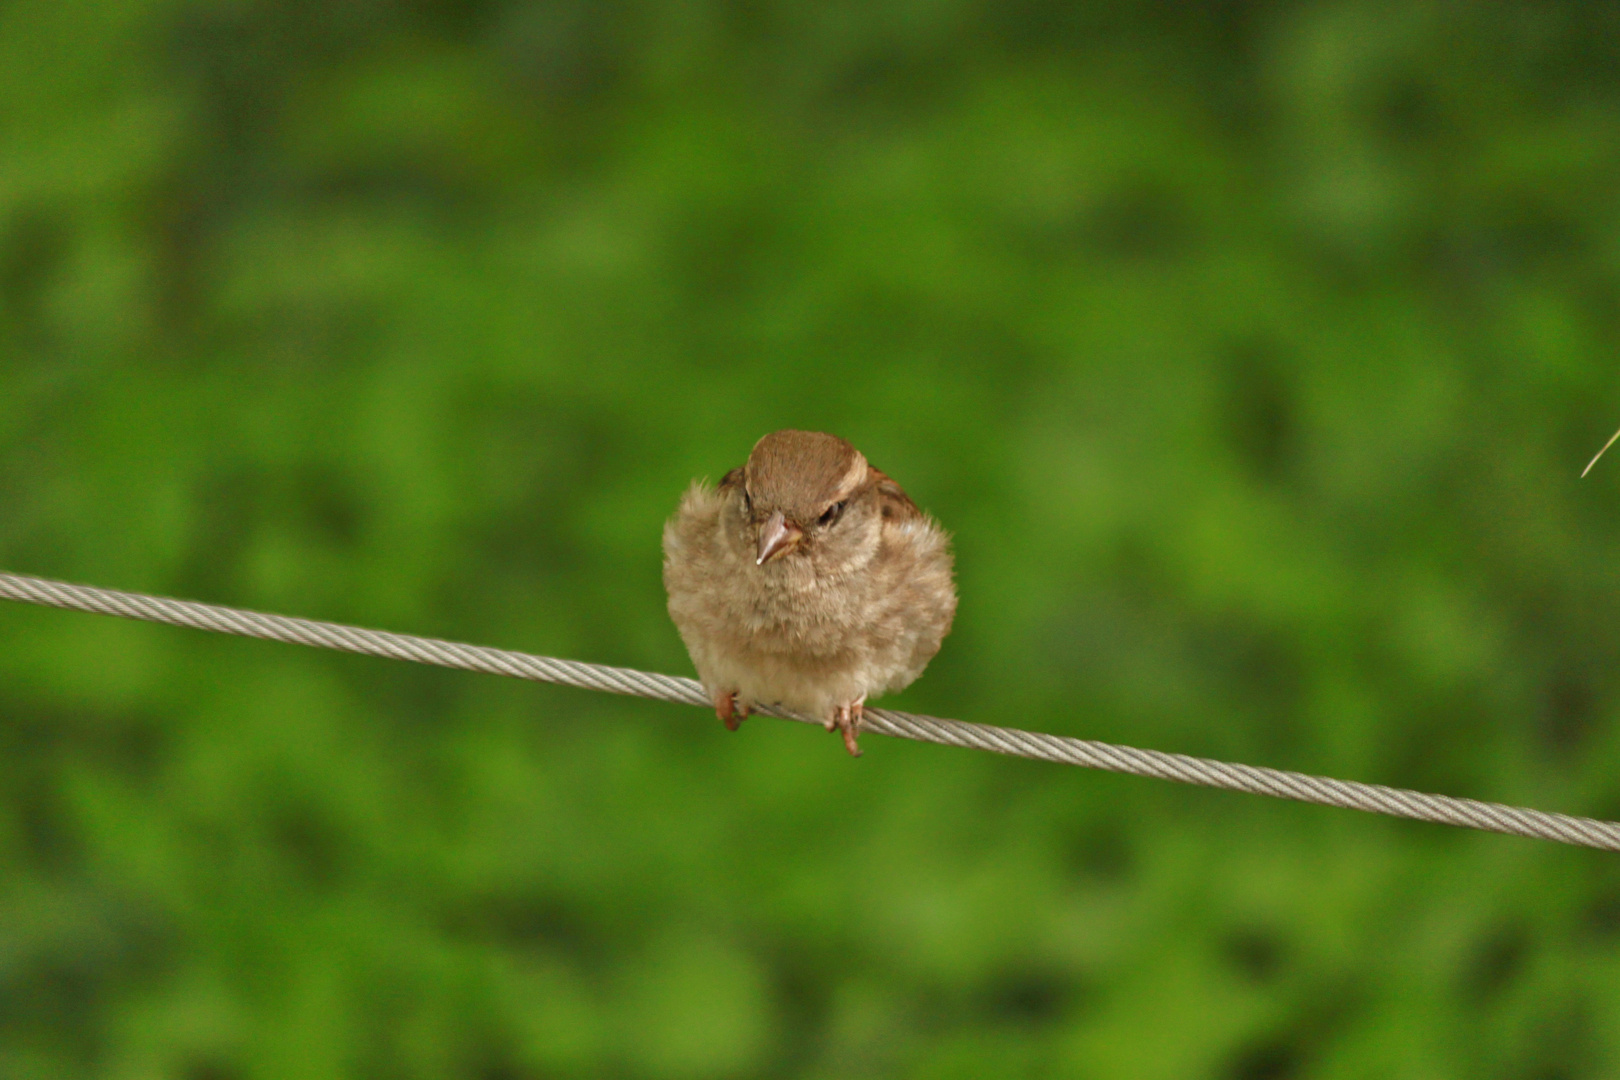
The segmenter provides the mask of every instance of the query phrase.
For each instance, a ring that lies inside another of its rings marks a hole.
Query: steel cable
[[[1620,851],[1620,823],[1137,748],[1081,739],[872,708],[865,709],[865,730],[891,736],[1129,774],[1616,851]],[[0,598],[219,632],[707,707],[712,705],[698,681],[686,678],[168,598],[86,586],[0,572]],[[819,720],[778,708],[763,707],[755,711],[783,719],[819,724]]]

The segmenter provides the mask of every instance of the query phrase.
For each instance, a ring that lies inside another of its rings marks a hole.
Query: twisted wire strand
[[[865,730],[889,736],[1388,815],[1620,852],[1620,823],[1144,749],[1075,738],[873,708],[865,709]],[[189,601],[87,586],[0,572],[0,599],[135,619],[693,705],[706,708],[713,705],[698,682],[691,679]],[[811,724],[821,721],[777,707],[760,707],[757,713]]]

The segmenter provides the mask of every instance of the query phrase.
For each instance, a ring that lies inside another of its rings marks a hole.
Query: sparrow
[[[755,704],[775,704],[820,718],[828,731],[839,731],[850,755],[857,756],[865,700],[909,686],[937,653],[954,617],[957,602],[948,534],[847,441],[829,434],[784,429],[761,437],[743,466],[727,473],[716,487],[699,480],[689,488],[663,532],[663,575],[671,615],[720,719],[734,732]]]

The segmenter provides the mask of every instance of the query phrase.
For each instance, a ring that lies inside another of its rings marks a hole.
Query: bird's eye
[[[819,518],[819,524],[823,526],[828,526],[838,519],[844,509],[845,503],[843,500],[830,506]]]

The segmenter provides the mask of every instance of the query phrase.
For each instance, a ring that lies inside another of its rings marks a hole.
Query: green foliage
[[[1610,5],[875,3],[13,0],[0,5],[0,564],[7,569],[661,670],[690,670],[662,607],[657,534],[685,483],[735,466],[762,432],[790,425],[845,434],[956,533],[963,607],[942,654],[900,707],[1607,817],[1619,816],[1620,460],[1575,475],[1620,420],[1620,45]],[[870,738],[858,763],[822,733],[760,719],[733,736],[692,710],[56,612],[2,607],[0,631],[0,1075],[23,1078],[1018,1077],[1605,1077],[1620,1069],[1620,863],[1611,855]]]

